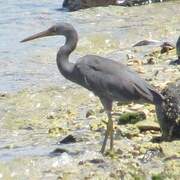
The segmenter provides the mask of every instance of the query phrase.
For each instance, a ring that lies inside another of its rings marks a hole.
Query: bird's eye
[[[53,33],[57,32],[56,31],[56,27],[54,26],[50,28],[50,31]]]

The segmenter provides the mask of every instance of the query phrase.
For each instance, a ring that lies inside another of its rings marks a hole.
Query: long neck
[[[73,74],[74,64],[69,62],[69,56],[71,53],[76,47],[78,40],[78,36],[76,31],[74,30],[72,30],[67,33],[64,33],[65,39],[66,37],[66,41],[64,45],[59,50],[57,54],[57,65],[59,70],[65,78],[72,80],[73,77],[72,72]]]

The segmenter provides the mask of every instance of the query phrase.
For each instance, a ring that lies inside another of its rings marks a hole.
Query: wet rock
[[[64,0],[62,6],[64,8],[69,10],[70,11],[76,11],[80,9],[84,9],[93,7],[102,6],[114,5],[125,6],[133,6],[147,4],[157,2],[162,2],[162,0],[151,0],[153,1],[145,0]]]
[[[157,175],[152,175],[151,179],[154,180],[163,180],[167,177],[165,175],[161,174],[155,174]]]
[[[26,126],[26,127],[19,128],[21,129],[30,131],[34,130],[34,128],[30,126]]]
[[[159,43],[160,43],[160,41],[154,40],[143,40],[133,45],[133,47],[140,46],[153,45]]]
[[[165,98],[165,102],[160,105],[156,106],[156,111],[159,122],[161,129],[162,133],[162,137],[165,139],[180,138],[180,80],[178,80],[175,82],[170,84],[164,89],[161,92]]]
[[[156,63],[156,62],[155,58],[151,57],[147,59],[147,64],[151,64],[152,65]]]
[[[100,121],[96,122],[97,121],[94,121],[90,123],[90,129],[93,131],[101,131],[106,128],[106,123],[103,121],[104,122]]]
[[[63,8],[67,8],[70,11],[75,11],[81,9],[89,8],[92,7],[101,6],[116,5],[116,0],[64,0],[63,5],[62,4]]]
[[[64,132],[64,129],[60,127],[56,127],[49,129],[48,132],[49,135],[55,137],[53,136],[58,136]]]
[[[168,42],[164,42],[161,46],[161,54],[167,53],[168,54],[170,50],[176,49],[174,48],[176,47],[172,44]]]
[[[176,156],[178,155],[173,155],[165,158],[164,157],[164,161],[179,160],[180,160],[180,157]]]
[[[106,162],[102,159],[93,159],[89,161],[90,163],[97,164],[98,164]]]
[[[87,118],[91,116],[95,115],[95,112],[93,110],[89,110],[88,112],[87,110],[86,117]]]
[[[84,165],[86,163],[99,164],[105,163],[106,162],[102,159],[97,158],[95,159],[83,161],[81,161],[77,164],[81,165]]]
[[[126,137],[130,139],[133,137],[137,137],[138,136],[140,132],[138,128],[135,126],[131,124],[125,126],[124,125],[119,127],[117,127],[116,132],[116,134],[121,134],[121,136]]]
[[[149,149],[151,150],[147,150],[141,159],[140,159],[142,163],[146,163],[151,161],[154,157],[159,156],[162,154],[160,150],[158,149]]]
[[[146,116],[144,112],[139,112],[135,113],[125,113],[118,118],[115,120],[117,120],[119,125],[124,124],[134,124],[138,122],[146,119]]]
[[[180,65],[180,57],[179,59],[171,61],[170,64],[171,65]]]
[[[64,138],[64,139],[60,141],[60,144],[66,144],[73,143],[77,142],[76,138],[72,135],[68,135],[68,136]]]
[[[54,119],[56,117],[52,114],[48,114],[50,115],[47,115],[47,119]]]
[[[63,153],[68,153],[68,150],[62,148],[58,148],[56,149],[49,154],[52,156],[57,156],[62,154]]]
[[[2,98],[7,97],[7,93],[0,93],[0,98]]]
[[[161,148],[163,153],[165,156],[166,157],[170,157],[175,156],[180,157],[180,141],[176,140],[175,141],[169,142],[161,142],[160,145]]]
[[[151,152],[163,152],[163,151],[160,145],[156,143],[148,142],[145,143],[140,146],[139,152],[144,155],[148,152],[148,153]]]
[[[149,131],[153,131],[151,130],[156,131],[160,131],[160,128],[158,123],[152,121],[146,120],[144,121],[143,121],[136,123],[136,126],[139,128],[140,132]]]

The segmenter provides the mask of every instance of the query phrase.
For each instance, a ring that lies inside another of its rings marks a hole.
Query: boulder
[[[112,5],[127,6],[131,6],[147,4],[152,3],[166,1],[171,1],[169,0],[138,0],[64,0],[63,4],[62,6],[70,11],[76,11],[80,9],[91,8],[89,7],[105,6]]]
[[[165,100],[163,104],[156,106],[156,111],[162,133],[162,137],[169,140],[173,138],[180,138],[180,79],[175,82],[170,84],[164,89],[161,92],[165,98]]]
[[[63,8],[65,8],[69,10],[70,11],[75,11],[81,9],[89,8],[92,7],[101,6],[116,5],[116,0],[64,0],[63,4]]]

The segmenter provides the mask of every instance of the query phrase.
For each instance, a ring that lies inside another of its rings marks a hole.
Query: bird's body
[[[157,97],[159,94],[149,85],[141,78],[140,78],[138,74],[123,64],[109,59],[98,56],[92,55],[86,55],[80,59],[74,66],[73,75],[69,80],[70,80],[86,88],[91,91],[99,97],[106,98],[112,101],[133,102],[131,101],[140,102],[146,102],[155,104],[161,101],[161,97],[160,99],[154,98],[156,93]]]
[[[63,35],[66,37],[66,41],[65,45],[61,47],[57,54],[57,65],[62,75],[66,78],[80,85],[93,92],[97,96],[99,97],[106,112],[108,116],[108,122],[107,129],[101,152],[104,152],[108,136],[110,136],[110,149],[113,149],[113,125],[111,112],[112,110],[112,105],[113,101],[128,102],[136,102],[157,104],[161,104],[163,100],[163,97],[135,72],[123,64],[112,60],[98,56],[92,55],[87,55],[79,59],[76,64],[69,62],[69,56],[72,51],[76,48],[78,37],[76,30],[69,24],[65,23],[61,23],[63,24],[56,25],[45,31],[32,36],[23,40],[22,42],[28,41],[34,39],[41,37],[47,36],[58,35]]]

